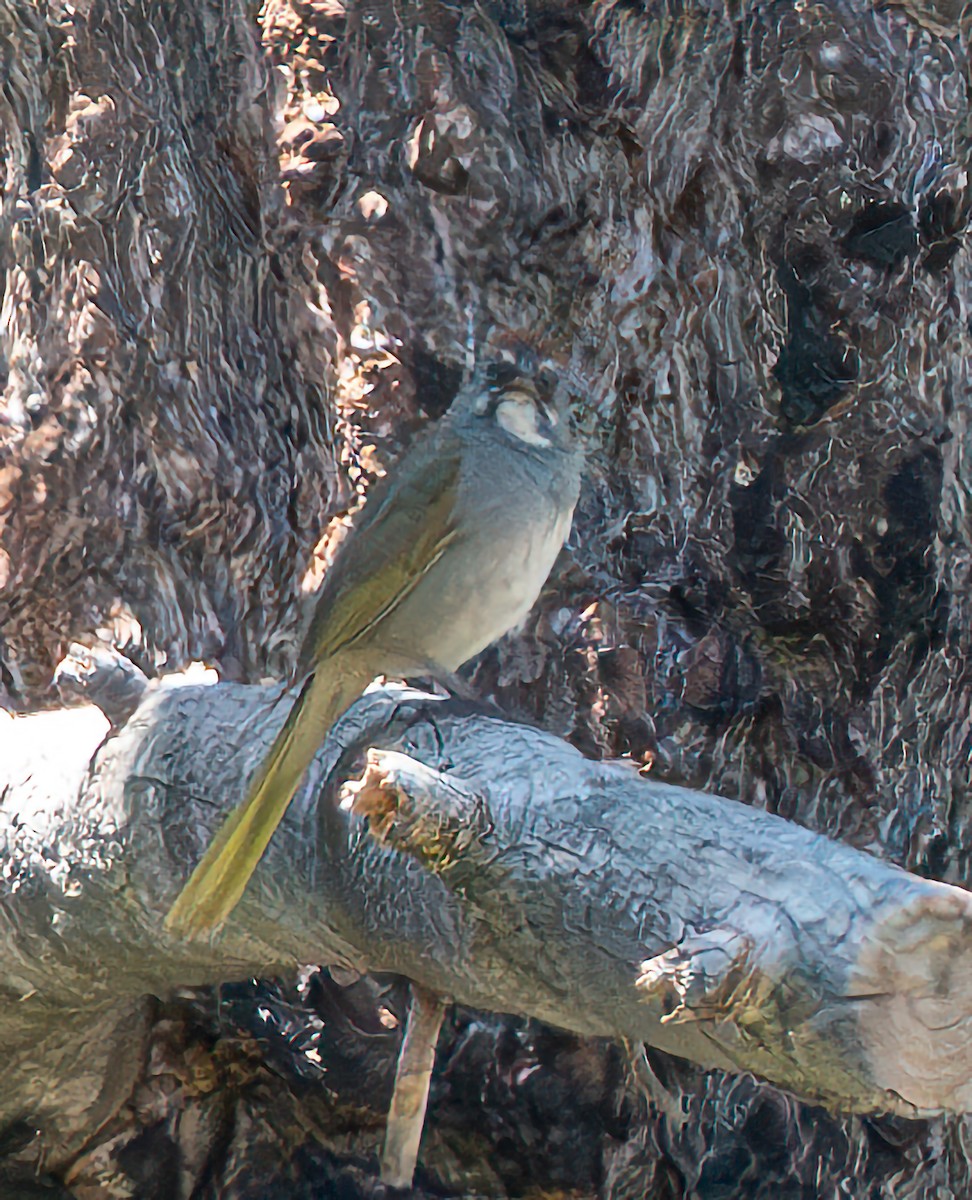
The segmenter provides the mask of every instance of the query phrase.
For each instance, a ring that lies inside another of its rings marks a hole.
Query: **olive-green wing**
[[[353,645],[396,608],[456,538],[458,532],[453,518],[461,461],[461,449],[454,433],[440,425],[436,436],[404,459],[390,474],[373,485],[361,512],[327,573],[300,656],[299,674],[309,673],[317,662]]]

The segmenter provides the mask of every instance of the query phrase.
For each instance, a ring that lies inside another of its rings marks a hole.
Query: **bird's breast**
[[[460,520],[456,537],[400,607],[388,630],[397,644],[416,656],[413,671],[434,666],[450,673],[521,622],[535,602],[569,530],[572,512],[558,513],[548,505],[526,511],[507,508],[464,526]]]

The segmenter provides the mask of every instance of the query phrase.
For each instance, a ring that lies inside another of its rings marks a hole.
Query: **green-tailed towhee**
[[[532,607],[568,533],[579,489],[581,456],[553,399],[549,371],[534,376],[503,362],[476,374],[446,414],[388,475],[375,484],[325,578],[301,652],[296,677],[303,687],[245,798],[220,829],[165,919],[169,930],[187,935],[203,933],[221,923],[235,906],[329,727],[376,675],[448,675],[519,623]]]

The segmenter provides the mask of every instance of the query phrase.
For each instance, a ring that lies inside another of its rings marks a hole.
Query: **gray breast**
[[[395,649],[422,660],[427,670],[432,666],[451,672],[521,622],[533,606],[568,532],[577,495],[579,474],[575,458],[556,449],[540,454],[519,452],[491,437],[471,439],[464,454],[454,517],[457,536],[401,606],[386,632]]]

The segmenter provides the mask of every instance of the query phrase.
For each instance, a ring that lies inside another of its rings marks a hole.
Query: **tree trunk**
[[[228,681],[284,675],[325,557],[327,524],[448,400],[470,357],[516,337],[560,363],[589,449],[585,488],[570,544],[526,628],[484,654],[469,674],[479,692],[597,756],[650,762],[655,778],[737,798],[949,884],[968,880],[970,577],[969,476],[968,19],[950,2],[742,5],[406,0],[271,0],[258,12],[232,0],[75,4],[0,0],[4,403],[0,433],[0,675],[12,707],[49,707],[51,673],[70,641],[116,646],[151,676],[203,659]],[[560,1187],[613,1196],[830,1194],[933,1196],[970,1191],[966,1120],[832,1119],[738,1075],[707,1074],[652,1050],[650,1066],[670,1095],[647,1114],[624,1091],[615,1049],[531,1025],[458,1013],[440,1046],[437,1182],[459,1194]],[[80,1026],[36,1009],[23,1043],[82,1096],[113,1060],[120,1079],[90,1114],[101,1133],[51,1152],[50,1163],[76,1196],[270,1195],[286,1158],[292,1195],[340,1172],[361,1191],[369,1172],[333,1131],[354,1127],[357,1151],[377,1147],[402,998],[390,981],[224,988],[217,1011],[201,992],[186,1006],[108,1003],[119,980],[103,968],[104,1022],[77,1059]],[[56,733],[36,794],[70,805],[71,746]],[[46,926],[33,946],[87,1006],[92,984]],[[274,934],[234,960],[241,970],[281,963],[273,894],[261,901]],[[690,934],[659,947],[645,979],[677,981]],[[243,773],[211,743],[194,771]],[[204,954],[173,985],[229,972]],[[30,1163],[29,1120],[3,1143]],[[38,841],[31,862],[64,857]],[[486,1123],[469,1097],[491,1101]],[[331,1037],[311,1036],[325,1012]]]

